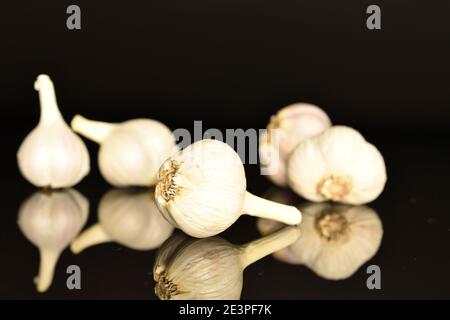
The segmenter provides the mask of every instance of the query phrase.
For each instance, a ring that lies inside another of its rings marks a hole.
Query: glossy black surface
[[[450,180],[450,153],[446,135],[392,135],[368,134],[368,140],[376,143],[385,156],[388,170],[388,182],[382,195],[368,206],[376,210],[383,224],[384,234],[379,252],[347,280],[333,281],[322,279],[306,267],[285,264],[268,256],[245,269],[241,299],[257,299],[368,298],[372,299],[411,298],[450,298],[450,256],[448,252],[450,241],[450,217],[446,201],[449,189],[447,185]],[[102,244],[88,249],[78,255],[74,255],[66,248],[58,263],[53,283],[47,293],[37,293],[33,283],[38,267],[38,251],[23,235],[16,224],[19,205],[34,192],[33,188],[21,178],[12,165],[4,181],[10,188],[3,190],[1,231],[2,255],[0,270],[0,297],[11,299],[21,298],[42,299],[74,299],[78,298],[95,299],[155,299],[152,271],[156,251],[136,251],[114,243]],[[90,213],[87,226],[96,222],[98,201],[110,188],[94,168],[92,173],[76,188],[90,200]],[[260,235],[256,228],[254,218],[244,216],[234,225],[220,236],[234,244],[240,244],[257,239]],[[273,188],[268,180],[259,174],[257,166],[247,166],[248,189],[256,194],[263,195]],[[69,291],[66,287],[66,267],[72,264],[79,265],[82,271],[82,290]],[[382,290],[368,290],[366,286],[366,267],[372,263],[381,267]],[[301,203],[301,199],[286,191],[289,196]]]

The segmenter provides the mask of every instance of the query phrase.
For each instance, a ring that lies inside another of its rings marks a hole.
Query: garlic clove
[[[38,187],[63,188],[72,186],[78,183],[81,179],[87,175],[90,169],[90,164],[89,155],[86,147],[82,140],[75,134],[71,130],[62,117],[57,105],[53,83],[47,75],[39,75],[35,83],[35,89],[39,92],[41,111],[39,124],[28,135],[24,140],[19,148],[17,155],[18,165],[21,173],[29,182]]]
[[[244,168],[239,156],[231,147],[221,141],[208,139],[199,141],[180,151],[163,163],[159,171],[159,179],[155,192],[156,202],[161,212],[170,223],[191,236],[200,238],[215,235],[225,230],[235,222],[241,214],[246,214],[278,220],[288,224],[298,224],[301,220],[301,213],[295,207],[274,203],[255,196],[246,191],[246,182]]]
[[[82,228],[88,218],[89,203],[80,193],[73,189],[48,192],[38,191],[24,201],[19,210],[18,221],[19,227],[27,239],[35,245],[39,249],[40,255],[40,262],[39,273],[35,280],[38,292],[45,292],[51,284],[53,277],[55,267],[61,253]]]
[[[291,244],[299,238],[299,227],[287,227],[275,233],[241,246],[233,245],[221,238],[215,237],[204,239],[194,239],[178,234],[170,238],[159,250],[154,267],[155,292],[160,299],[168,300],[205,299],[228,299],[232,300],[239,299],[241,294],[243,281],[243,270],[251,264],[275,251]]]
[[[306,103],[297,103],[285,107],[278,111],[276,115],[272,116],[266,132],[261,135],[259,141],[259,149],[260,161],[262,165],[268,167],[269,172],[275,172],[267,177],[278,186],[288,186],[287,173],[287,162],[290,154],[295,147],[302,141],[318,134],[331,127],[331,121],[325,112],[317,106]]]
[[[296,193],[309,200],[318,202],[330,200],[338,202],[357,205],[366,203],[376,199],[383,190],[387,179],[384,160],[380,152],[372,145],[366,141],[360,133],[351,128],[343,126],[334,126],[321,134],[304,141],[297,146],[289,159],[288,171],[289,184]]]
[[[104,229],[101,224],[97,223],[81,233],[81,234],[72,241],[70,245],[70,249],[72,253],[77,254],[89,247],[97,245],[104,243],[113,241],[113,240]]]
[[[77,254],[87,248],[96,245],[107,242],[114,241],[132,249],[139,250],[149,250],[157,248],[171,235],[173,228],[161,215],[155,203],[153,190],[127,189],[113,189],[105,194],[100,202],[98,212],[99,222],[81,233],[77,238],[72,241],[71,248],[72,252]]]
[[[325,279],[334,280],[346,279],[355,273],[360,267],[374,256],[378,250],[383,236],[383,227],[378,215],[373,209],[363,206],[353,206],[324,203],[316,204],[310,203],[302,206],[303,218],[300,228],[302,235],[295,243],[280,251],[274,253],[274,257],[283,262],[294,264],[303,264]],[[257,227],[263,235],[268,234],[281,227],[279,223],[260,220]]]
[[[175,138],[169,129],[163,124],[155,120],[147,119],[136,119],[114,124],[104,122],[89,120],[77,114],[73,119],[71,123],[72,129],[87,138],[100,144],[98,159],[99,168],[104,178],[112,185],[117,187],[138,186],[155,186],[158,169],[163,161],[169,157],[176,148]]]

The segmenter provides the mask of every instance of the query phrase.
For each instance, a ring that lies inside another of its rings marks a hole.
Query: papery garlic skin
[[[21,173],[29,182],[38,187],[63,188],[73,186],[78,183],[81,179],[87,175],[90,169],[90,161],[88,152],[84,143],[70,128],[65,122],[57,106],[53,83],[47,75],[39,75],[35,83],[35,90],[39,91],[41,110],[40,121],[36,128],[33,129],[23,141],[17,153],[18,165]]]
[[[298,239],[300,232],[297,227],[287,227],[271,235],[240,246],[234,245],[218,237],[213,237],[205,239],[191,239],[179,234],[174,236],[161,246],[156,259],[153,271],[154,279],[156,281],[155,292],[160,299],[167,300],[187,300],[223,299],[234,300],[240,298],[243,280],[243,270],[249,265],[273,252],[291,244]]]
[[[342,126],[334,126],[321,134],[301,142],[292,153],[288,165],[288,172],[289,184],[296,193],[309,200],[317,202],[330,200],[343,203],[358,205],[370,202],[377,198],[383,190],[387,179],[385,164],[383,157],[376,147],[366,141],[360,133],[350,127]]]
[[[71,246],[72,252],[78,253],[91,246],[107,242],[114,241],[135,250],[151,250],[157,248],[171,235],[173,228],[161,215],[155,203],[153,190],[125,189],[113,189],[105,194],[102,198],[99,204],[98,214],[99,222],[90,227],[73,240]]]
[[[77,191],[73,189],[49,192],[39,191],[35,193],[29,198],[24,201],[19,210],[18,221],[18,225],[28,240],[38,247],[40,254],[40,263],[39,274],[35,279],[36,287],[39,292],[43,292],[48,289],[52,281],[55,267],[62,251],[67,247],[70,242],[80,231],[86,222],[88,216],[89,204],[86,198]]]
[[[301,237],[292,245],[275,253],[274,256],[281,261],[292,264],[303,264],[315,272],[319,276],[329,280],[341,280],[350,277],[365,263],[375,255],[380,246],[383,234],[383,229],[381,221],[377,214],[373,209],[363,206],[353,206],[324,203],[316,204],[311,203],[301,206],[303,219],[300,225]],[[257,224],[262,235],[269,234],[281,226],[275,222],[260,219]]]
[[[287,162],[291,152],[300,142],[322,132],[331,126],[331,122],[327,114],[320,108],[314,105],[306,103],[296,103],[287,106],[278,111],[275,115],[272,116],[266,132],[260,135],[259,142],[259,153],[261,165],[265,166],[267,170],[274,173],[266,176],[278,186],[288,186],[287,173]]]
[[[246,191],[246,180],[243,165],[239,156],[233,149],[223,142],[208,139],[199,141],[180,151],[164,162],[159,171],[159,181],[156,187],[155,196],[158,207],[166,219],[173,225],[191,236],[200,238],[216,235],[229,227],[244,213],[256,216],[262,216],[282,221],[289,224],[298,224],[301,220],[301,214],[296,208],[281,205],[254,196]]]
[[[162,162],[169,157],[176,148],[175,138],[169,129],[165,125],[158,121],[150,119],[135,119],[126,121],[122,123],[111,123],[89,120],[77,114],[72,121],[71,125],[74,131],[100,144],[98,158],[98,162],[101,173],[106,180],[112,185],[117,187],[140,186],[152,186],[156,183],[158,170]]]

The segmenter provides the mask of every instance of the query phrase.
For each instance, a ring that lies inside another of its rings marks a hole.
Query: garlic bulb
[[[39,273],[35,280],[38,292],[43,292],[47,290],[51,284],[56,264],[62,251],[67,247],[70,242],[80,231],[86,222],[88,216],[89,204],[86,198],[74,189],[46,192],[40,191],[36,192],[29,198],[25,200],[19,210],[18,221],[18,225],[28,240],[38,247],[40,254],[40,262]]]
[[[274,253],[274,257],[282,261],[293,264],[303,264],[325,279],[334,280],[346,279],[356,272],[361,266],[373,257],[378,250],[382,239],[383,231],[381,220],[373,209],[363,206],[353,206],[324,203],[310,203],[301,207],[303,214],[302,224],[300,224],[301,236],[295,243],[284,249]],[[269,220],[259,219],[258,228],[263,235],[268,234],[280,228],[280,224]]]
[[[180,234],[169,239],[160,249],[153,268],[153,274],[155,282],[155,293],[162,300],[178,300],[223,299],[232,300],[239,299],[241,295],[244,269],[251,264],[275,251],[287,246],[296,241],[300,235],[298,227],[287,227],[282,230],[260,239],[241,246],[235,246],[219,237],[215,237],[204,239],[192,239]]]
[[[288,165],[288,173],[289,183],[293,190],[301,196],[309,200],[317,202],[330,200],[338,202],[357,205],[366,203],[376,199],[383,190],[387,178],[384,160],[377,148],[365,140],[362,135],[352,128],[341,126],[334,126],[321,134],[301,142],[292,153]]]
[[[278,220],[288,224],[298,224],[301,220],[301,214],[296,208],[275,203],[255,196],[246,191],[246,180],[243,165],[238,154],[226,144],[217,140],[207,140],[199,141],[189,146],[164,162],[159,171],[159,179],[156,189],[155,195],[158,207],[165,217],[171,224],[192,236],[201,238],[215,235],[223,231],[233,224],[242,213]]]
[[[99,222],[81,233],[76,239],[72,241],[71,248],[72,252],[78,253],[91,246],[106,242],[115,241],[127,247],[137,250],[149,250],[157,248],[169,237],[173,230],[173,228],[162,216],[157,208],[152,190],[120,189],[113,189],[107,193],[101,200],[99,205],[98,214]]]
[[[39,75],[34,85],[35,90],[39,91],[40,105],[41,111],[39,124],[31,131],[22,143],[17,153],[18,165],[22,174],[29,182],[38,187],[62,188],[66,187],[70,187],[78,183],[83,177],[87,175],[90,169],[90,164],[89,155],[86,147],[82,140],[75,134],[71,130],[64,120],[58,108],[53,83],[47,75]]]
[[[147,119],[135,119],[116,124],[89,120],[77,114],[71,122],[72,129],[83,136],[100,144],[98,158],[98,162],[101,173],[106,180],[112,185],[117,187],[136,186],[155,186],[158,169],[163,161],[169,157],[175,149],[175,138],[169,129],[163,124],[155,120]]]
[[[266,176],[278,186],[287,186],[287,162],[290,154],[295,147],[302,141],[308,138],[316,135],[322,132],[331,126],[331,121],[325,112],[317,106],[306,103],[297,103],[284,107],[272,116],[266,132],[260,135],[259,146],[260,163],[270,174]]]

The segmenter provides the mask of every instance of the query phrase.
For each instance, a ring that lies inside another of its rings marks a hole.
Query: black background
[[[152,264],[154,252],[135,252],[111,243],[76,257],[67,251],[63,255],[53,287],[45,296],[36,294],[31,281],[37,268],[37,251],[21,234],[16,225],[17,210],[21,202],[34,191],[17,170],[15,154],[23,138],[37,123],[39,115],[38,98],[32,84],[39,73],[48,73],[54,81],[59,105],[67,122],[77,113],[99,120],[118,121],[139,117],[150,117],[160,120],[173,129],[181,127],[193,130],[193,120],[202,120],[204,128],[264,128],[271,114],[286,104],[301,101],[310,102],[323,107],[335,124],[346,124],[359,130],[383,152],[388,169],[389,181],[382,196],[372,204],[382,218],[385,234],[381,249],[371,263],[381,264],[383,272],[383,290],[376,292],[365,289],[365,267],[349,280],[335,283],[320,279],[305,268],[288,267],[268,258],[248,269],[242,298],[450,298],[450,268],[450,218],[447,204],[450,176],[450,150],[448,140],[450,125],[450,40],[450,3],[446,1],[308,1],[235,1],[158,1],[13,1],[0,3],[0,102],[4,124],[1,129],[4,144],[1,174],[4,222],[0,224],[0,237],[5,248],[1,257],[0,298],[153,298]],[[87,143],[91,152],[92,172],[77,188],[91,200],[90,224],[96,220],[95,208],[99,198],[108,188],[95,166],[97,146]],[[68,292],[65,288],[64,266],[73,263],[83,266],[88,287],[80,292]],[[258,238],[253,219],[246,217],[223,235],[235,244]],[[66,27],[66,7],[71,4],[80,5],[82,13],[82,31],[69,31]],[[261,195],[271,184],[258,174],[257,166],[247,166],[249,190]],[[371,31],[366,28],[366,9],[369,4],[379,4],[382,12],[382,30]]]

